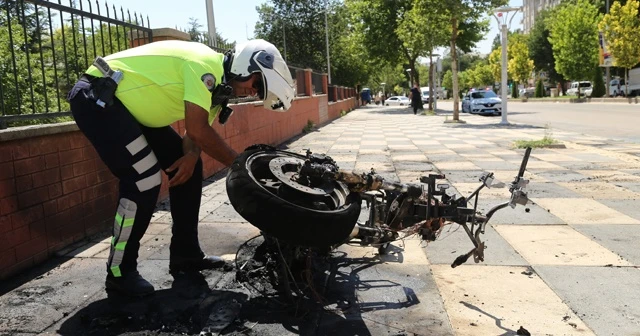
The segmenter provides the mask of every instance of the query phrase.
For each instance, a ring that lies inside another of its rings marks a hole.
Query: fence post
[[[328,94],[328,75],[325,73],[323,73],[322,76],[322,84],[323,86],[322,91],[324,94]]]
[[[156,28],[151,30],[151,36],[153,42],[166,40],[175,40],[190,41],[191,39],[189,34],[172,28]],[[149,43],[149,36],[147,32],[142,32],[142,33],[135,31],[129,32],[132,36],[131,41],[131,46],[134,47],[142,45]]]
[[[304,69],[304,74],[305,90],[305,94],[310,97],[313,96],[312,69],[306,68],[308,69]]]
[[[337,86],[333,86],[333,96],[334,100],[332,101],[337,102],[339,100],[338,93],[338,88]]]

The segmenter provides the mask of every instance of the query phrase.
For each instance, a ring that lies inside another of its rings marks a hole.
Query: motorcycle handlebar
[[[520,169],[518,174],[518,178],[522,178],[524,175],[532,149],[531,147],[527,147],[527,148],[524,155],[523,160],[521,164]]]

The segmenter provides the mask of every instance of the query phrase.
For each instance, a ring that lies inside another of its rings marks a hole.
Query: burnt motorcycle
[[[456,267],[464,263],[472,256],[476,263],[484,260],[485,245],[481,238],[491,217],[499,210],[518,205],[526,205],[528,201],[526,189],[529,182],[524,176],[531,149],[526,149],[518,174],[508,187],[512,195],[509,200],[496,205],[484,214],[478,212],[478,199],[483,188],[504,187],[504,183],[496,183],[493,173],[484,173],[479,179],[480,185],[467,197],[447,194],[448,184],[437,184],[446,176],[441,174],[429,174],[420,178],[420,183],[406,184],[388,181],[373,171],[361,174],[340,170],[338,165],[330,156],[313,153],[307,149],[305,156],[264,145],[255,145],[248,148],[238,157],[230,168],[226,182],[227,192],[232,205],[243,218],[261,230],[264,236],[296,246],[329,250],[346,243],[377,247],[382,255],[390,243],[413,234],[418,234],[424,241],[435,241],[445,225],[456,223],[464,229],[474,246],[471,250],[455,259],[451,266]],[[369,209],[367,221],[359,221],[363,200]]]

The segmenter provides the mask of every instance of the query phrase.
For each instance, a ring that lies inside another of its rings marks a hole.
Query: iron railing
[[[4,41],[0,46],[0,128],[16,124],[40,123],[42,119],[54,120],[57,118],[70,116],[69,107],[65,95],[79,77],[90,65],[97,56],[105,56],[138,45],[153,41],[148,19],[140,15],[106,3],[102,4],[97,0],[69,0],[69,6],[63,5],[61,0],[56,3],[46,0],[0,0],[0,40]]]
[[[312,73],[312,82],[313,90],[312,90],[314,94],[325,94],[323,86],[323,75],[319,73],[313,72]]]
[[[333,102],[337,101],[336,97],[334,93],[334,86],[332,85],[328,85],[328,100],[329,102]]]

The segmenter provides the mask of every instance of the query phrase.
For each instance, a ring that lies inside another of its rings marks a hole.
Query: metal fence
[[[323,75],[319,73],[313,72],[312,73],[312,82],[313,90],[314,94],[323,94],[327,92],[324,92],[323,83]]]
[[[335,102],[336,100],[336,98],[334,92],[334,86],[332,85],[328,85],[328,101],[331,102]]]
[[[56,3],[42,0],[5,0],[0,2],[0,75],[0,129],[15,124],[41,123],[37,119],[54,119],[71,115],[65,97],[66,93],[97,56],[106,55],[152,40],[152,34],[149,24],[149,19],[141,15],[94,0],[69,0],[69,7],[62,4],[61,0]]]

